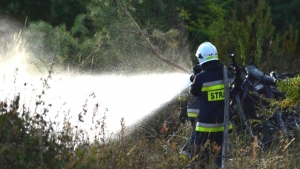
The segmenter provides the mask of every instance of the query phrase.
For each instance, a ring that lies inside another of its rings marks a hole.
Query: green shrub
[[[295,106],[299,107],[300,105],[300,76],[294,78],[290,78],[285,81],[279,81],[278,87],[281,92],[282,90],[285,94],[286,98],[280,102],[279,102],[282,107],[288,107],[286,108],[297,107]]]

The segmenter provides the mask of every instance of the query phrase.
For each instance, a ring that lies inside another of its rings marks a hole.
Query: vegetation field
[[[241,1],[231,0],[156,0],[152,1],[140,0],[68,0],[62,1],[52,0],[0,1],[0,64],[1,68],[15,68],[12,73],[1,69],[1,80],[11,80],[10,91],[5,91],[4,86],[0,86],[1,93],[10,93],[0,97],[0,168],[15,169],[23,168],[52,169],[68,169],[128,169],[155,169],[179,169],[198,166],[204,162],[198,160],[182,158],[180,154],[182,147],[188,140],[192,128],[187,124],[180,124],[178,119],[179,105],[177,98],[170,100],[150,115],[144,117],[143,122],[133,125],[127,125],[126,119],[117,119],[114,125],[119,125],[120,130],[113,134],[107,132],[105,114],[101,117],[92,116],[94,137],[89,136],[89,130],[83,130],[69,121],[68,116],[71,112],[65,112],[63,121],[49,121],[44,117],[54,112],[48,111],[46,103],[47,89],[51,88],[49,82],[56,72],[95,74],[104,74],[115,73],[125,75],[134,75],[152,73],[172,73],[177,72],[189,74],[196,63],[195,51],[201,42],[210,41],[217,47],[220,61],[226,65],[230,64],[229,53],[235,53],[239,64],[243,66],[252,61],[267,75],[272,71],[280,73],[300,71],[299,11],[300,1],[294,0],[245,0]],[[300,169],[300,155],[299,128],[284,136],[281,132],[276,133],[272,142],[265,147],[260,146],[261,135],[256,134],[253,140],[247,132],[238,130],[234,125],[233,132],[229,135],[228,142],[226,168],[235,169],[245,168],[254,169]],[[278,89],[286,93],[286,98],[281,100],[270,100],[271,105],[277,106],[281,109],[295,110],[298,116],[300,112],[300,80],[298,76],[277,84]],[[40,80],[41,92],[35,93],[34,97],[29,99],[29,104],[23,102],[23,96],[14,84],[24,69],[30,70],[32,74],[40,73],[44,75]],[[211,145],[211,151],[215,153],[208,157],[210,162],[204,168],[216,168],[212,162],[219,153],[217,148]],[[93,115],[99,113],[99,104],[88,107],[93,111]],[[80,111],[84,113],[87,108],[84,104]],[[82,122],[78,117],[78,124]]]

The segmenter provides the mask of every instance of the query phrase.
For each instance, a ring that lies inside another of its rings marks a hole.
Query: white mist
[[[148,74],[144,74],[132,76],[126,76],[110,74],[102,75],[80,75],[62,71],[58,72],[54,65],[54,73],[51,73],[51,78],[46,80],[50,87],[46,89],[43,85],[48,75],[45,70],[50,68],[50,64],[39,68],[37,64],[32,62],[32,60],[23,48],[23,44],[21,39],[15,35],[10,42],[9,46],[5,46],[9,52],[5,54],[1,53],[0,68],[0,101],[8,101],[14,98],[15,95],[20,94],[20,112],[23,108],[30,109],[32,114],[37,113],[42,114],[44,109],[50,110],[45,117],[46,119],[54,122],[61,128],[65,118],[73,126],[77,126],[92,135],[94,131],[92,130],[96,120],[101,120],[105,115],[106,133],[118,132],[121,129],[120,120],[124,118],[126,126],[130,126],[151,113],[167,102],[177,96],[185,88],[189,85],[189,75],[184,73]],[[41,99],[44,103],[40,105],[36,106],[36,102],[41,94]],[[92,113],[96,105],[98,105],[98,110],[94,120],[92,118],[95,114]],[[83,115],[83,122],[78,122],[78,114]],[[46,93],[42,94],[43,88]],[[84,114],[83,108],[87,110]],[[41,68],[43,73],[40,72]]]
[[[178,96],[179,92],[189,85],[189,75],[182,73],[176,73],[137,75],[132,76],[112,75],[77,75],[69,73],[59,72],[55,72],[54,66],[54,72],[47,81],[50,88],[43,87],[43,83],[49,74],[43,74],[32,71],[31,66],[24,59],[26,54],[19,52],[8,60],[0,62],[0,77],[2,77],[0,84],[0,101],[12,99],[18,92],[21,97],[21,104],[32,111],[41,114],[46,107],[49,111],[46,117],[47,120],[54,121],[62,126],[65,115],[72,126],[77,126],[89,132],[94,124],[92,120],[93,114],[93,110],[97,103],[98,109],[95,120],[99,120],[106,116],[105,124],[108,133],[120,131],[121,127],[120,122],[121,118],[124,118],[126,126],[130,126],[157,109],[165,103]],[[37,109],[35,104],[38,96],[42,94],[41,101],[45,101],[43,105],[39,105]],[[78,122],[78,114],[83,115],[83,122]],[[88,111],[84,114],[83,107]],[[41,93],[44,88],[45,94]]]

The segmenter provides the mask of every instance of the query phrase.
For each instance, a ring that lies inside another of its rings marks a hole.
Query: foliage
[[[300,3],[299,1],[295,0],[288,1],[284,0],[267,0],[267,4],[271,7],[272,16],[272,20],[276,28],[279,33],[283,33],[288,30],[290,25],[293,25],[294,29],[299,29],[300,27],[300,25],[298,21]]]
[[[75,55],[78,51],[78,43],[76,39],[70,35],[70,34],[66,29],[65,25],[58,26],[53,28],[50,24],[42,21],[37,22],[33,22],[29,25],[29,29],[25,30],[23,36],[24,40],[25,39],[31,43],[26,43],[27,45],[26,47],[35,54],[36,57],[43,63],[48,63],[52,61],[64,61],[66,62],[70,60],[65,61],[69,55]],[[76,63],[76,59],[71,61]],[[60,57],[56,58],[56,55]]]
[[[181,0],[177,1],[163,0],[148,1],[140,0],[130,0],[121,2],[126,4],[129,11],[140,26],[152,40],[156,41],[152,35],[154,30],[165,32],[176,30],[180,32],[180,38],[173,38],[180,47],[189,44],[190,51],[184,48],[184,52],[178,55],[187,55],[190,59],[195,60],[193,54],[200,42],[211,41],[218,47],[220,58],[226,61],[225,55],[233,52],[240,56],[240,60],[245,64],[250,61],[254,61],[268,71],[275,69],[279,71],[293,70],[297,69],[298,63],[297,47],[299,43],[298,36],[299,25],[297,21],[299,2],[292,0],[287,1],[277,0],[265,0],[261,1],[253,0],[238,1],[234,0],[192,1]],[[89,1],[85,0],[75,1],[71,0],[63,1],[52,0],[44,1],[32,1],[14,0],[1,2],[0,14],[8,12],[29,23],[42,21],[53,26],[53,29],[62,29],[61,36],[67,35],[62,42],[68,46],[62,49],[59,60],[66,65],[75,65],[81,69],[95,69],[106,71],[117,69],[128,69],[129,65],[120,54],[126,54],[133,57],[128,60],[133,60],[140,55],[144,55],[147,48],[135,34],[132,24],[117,8],[114,1],[98,0]],[[166,55],[182,52],[178,49],[163,46],[161,47],[159,42],[156,46],[163,54],[166,47],[172,51]],[[138,63],[132,67],[137,67],[141,64],[156,63],[155,59],[151,59],[145,63]],[[287,66],[283,67],[277,64],[278,59],[283,60]],[[190,63],[182,63],[188,67]],[[107,68],[107,64],[111,64],[111,68]],[[184,39],[185,43],[179,43]],[[167,39],[164,43],[169,43]],[[297,62],[293,62],[296,58]]]
[[[230,36],[226,35],[226,26],[225,22],[228,18],[230,13],[229,14],[230,5],[229,7],[230,0],[222,1],[216,0],[212,1],[207,0],[203,1],[192,1],[180,7],[181,15],[186,21],[186,29],[190,32],[191,36],[196,36],[191,38],[193,43],[192,45],[192,49],[194,52],[200,43],[206,41],[210,41],[218,47],[219,55],[222,56],[222,50],[220,50],[220,44],[229,44],[225,42]]]
[[[252,61],[256,62],[258,66],[263,68],[264,71],[270,71],[275,69],[279,71],[296,71],[298,63],[290,61],[294,59],[298,58],[294,47],[299,45],[298,36],[298,29],[293,24],[289,26],[285,25],[285,29],[277,24],[279,24],[277,15],[272,12],[284,7],[289,6],[287,2],[271,1],[266,0],[262,1],[255,1],[251,0],[241,1],[229,0],[227,1],[197,1],[183,2],[183,5],[181,9],[181,14],[184,18],[186,22],[187,28],[190,34],[190,38],[193,43],[192,46],[192,50],[195,51],[197,46],[204,41],[210,41],[215,44],[216,44],[221,60],[226,61],[226,57],[222,57],[230,53],[235,53],[239,56],[238,61],[243,63],[244,65]],[[278,59],[283,60],[286,65],[292,65],[284,67],[276,62]],[[286,4],[286,6],[279,6],[283,4]]]
[[[295,22],[298,15],[296,10],[299,3],[295,1],[273,1],[265,0],[261,1],[251,0],[240,1],[232,0],[222,1],[218,0],[208,1],[188,1],[182,0],[174,2],[169,0],[158,0],[154,2],[139,0],[131,0],[127,1],[121,1],[147,36],[155,46],[158,52],[166,57],[189,68],[191,67],[191,60],[195,60],[193,53],[201,42],[210,41],[217,46],[221,60],[227,63],[227,53],[235,53],[241,57],[237,60],[244,64],[254,61],[266,71],[276,70],[283,71],[298,69],[298,64],[297,46],[299,46],[299,25]],[[138,69],[159,70],[166,67],[164,63],[160,63],[155,59],[151,57],[151,51],[145,42],[139,35],[133,24],[123,12],[118,9],[114,1],[102,0],[58,1],[54,0],[35,3],[28,1],[15,0],[11,2],[2,2],[2,9],[6,9],[19,16],[28,16],[29,29],[35,32],[49,31],[49,38],[56,33],[57,40],[48,40],[41,35],[45,41],[41,43],[37,35],[29,39],[30,43],[39,44],[45,44],[44,49],[56,48],[56,60],[79,71],[86,70],[109,71],[121,70],[125,72],[131,72]],[[158,31],[170,37],[168,38],[157,36]],[[286,66],[277,65],[276,60],[282,60]],[[280,12],[280,18],[277,11],[284,11],[284,15]],[[178,32],[172,35],[168,32]],[[288,8],[292,10],[284,10]]]
[[[67,143],[68,141],[63,138],[68,135],[53,135],[53,129],[51,123],[44,120],[42,114],[37,113],[32,116],[30,110],[23,109],[23,112],[18,112],[19,101],[20,97],[18,95],[15,100],[10,103],[3,101],[1,103],[0,128],[1,132],[0,143],[0,152],[1,154],[0,161],[2,165],[2,168],[61,168],[68,160],[68,154],[67,150],[71,147],[66,147],[66,145],[61,143],[61,141]],[[61,156],[58,158],[56,157]]]
[[[218,47],[219,56],[220,55],[222,60],[227,60],[223,56],[229,53],[236,53],[243,61],[243,63],[255,60],[254,55],[258,64],[260,64],[263,53],[262,47],[269,42],[270,37],[273,35],[274,29],[270,21],[270,11],[265,6],[264,1],[260,1],[256,4],[250,0],[240,2],[228,0],[229,1],[219,1],[202,1],[203,5],[198,4],[199,12],[192,14],[183,9],[182,12],[183,17],[188,21],[188,30],[201,32],[207,38],[199,41],[210,41]]]
[[[53,130],[53,123],[44,119],[45,115],[49,113],[42,98],[44,92],[34,98],[37,109],[31,110],[25,105],[20,105],[18,96],[11,102],[5,100],[0,102],[0,162],[2,168],[183,168],[189,163],[179,158],[180,149],[188,137],[189,126],[180,126],[176,123],[170,124],[171,119],[177,119],[176,108],[178,104],[174,102],[169,107],[153,117],[147,117],[144,124],[136,127],[127,135],[125,122],[121,120],[121,131],[114,139],[108,138],[104,133],[105,121],[100,121],[96,124],[100,129],[99,134],[96,141],[91,143],[85,136],[85,131],[79,130],[65,118],[61,130]],[[273,12],[280,11],[289,1],[260,1],[248,0],[240,2],[227,0],[228,1],[176,1],[158,0],[154,3],[141,0],[131,1],[122,1],[154,44],[157,49],[169,59],[187,64],[190,53],[186,48],[187,37],[180,18],[176,18],[180,7],[181,15],[185,20],[190,35],[189,39],[192,43],[191,52],[202,41],[209,40],[216,44],[221,55],[231,52],[238,53],[243,61],[255,60],[266,69],[270,69],[285,63],[298,61],[295,57],[299,45],[298,38],[298,26],[294,19],[299,15],[295,14],[286,21]],[[78,69],[109,71],[120,69],[125,72],[138,71],[170,70],[163,64],[154,59],[146,44],[136,32],[132,22],[116,7],[114,2],[109,0],[75,1],[50,1],[30,1],[13,0],[15,1],[1,1],[1,6],[18,16],[29,16],[29,25],[24,33],[32,52],[36,52],[36,56],[43,63],[47,64],[53,61],[74,67]],[[281,140],[268,150],[263,150],[258,147],[256,142],[249,139],[248,135],[238,134],[234,131],[230,137],[229,156],[235,159],[228,162],[229,168],[277,168],[298,168],[299,160],[295,159],[298,153],[299,145],[292,141]],[[286,92],[287,97],[281,104],[287,106],[299,105],[299,77],[282,83],[280,89]],[[286,16],[294,12],[298,3],[293,0],[294,10],[285,10]],[[47,88],[47,79],[43,79],[44,87]],[[278,27],[282,20],[286,23],[282,27]],[[74,8],[75,12],[70,12],[70,7]]]
[[[41,60],[48,61],[52,59],[66,66],[73,68],[78,71],[97,71],[106,72],[121,71],[127,73],[139,71],[160,71],[173,70],[172,67],[166,67],[164,63],[161,63],[153,57],[147,43],[139,36],[138,32],[131,21],[117,8],[114,2],[105,0],[97,1],[91,1],[86,7],[87,12],[83,14],[78,15],[70,32],[64,24],[53,27],[49,24],[43,21],[35,22],[31,22],[25,32],[25,36],[32,52],[36,54]],[[162,25],[154,26],[148,21],[149,25],[143,25],[145,33],[154,44],[158,51],[164,54],[167,59],[185,64],[185,66],[190,67],[188,57],[182,57],[188,52],[186,47],[180,47],[185,45],[186,39],[185,34],[177,29],[172,28],[172,26],[165,27],[166,31],[162,31],[156,27],[162,28]],[[136,11],[132,4],[128,4],[128,9],[135,15]],[[148,15],[156,13],[151,11]],[[47,58],[42,58],[39,56],[47,56]],[[178,24],[173,25],[178,26]]]
[[[280,90],[285,93],[286,97],[285,99],[279,102],[276,103],[282,106],[280,107],[287,108],[292,108],[299,107],[300,105],[300,76],[297,77],[293,78],[290,78],[285,81],[279,81],[278,87],[279,89]]]
[[[134,17],[136,21],[140,26],[141,24],[142,29],[146,29],[149,31],[154,30],[152,29],[157,29],[163,32],[167,31],[171,28],[183,31],[184,27],[183,22],[179,16],[179,12],[177,8],[181,5],[180,1],[160,0],[149,1],[141,0],[134,0],[129,4],[131,5],[129,9],[133,14],[134,12]]]
[[[68,28],[72,27],[75,17],[79,14],[85,12],[86,8],[87,1],[83,0],[66,0],[62,1],[58,0],[20,0],[14,0],[10,1],[1,1],[0,6],[0,13],[6,13],[6,11],[20,19],[25,20],[30,22],[34,22],[42,20],[52,25],[56,25],[65,24]]]

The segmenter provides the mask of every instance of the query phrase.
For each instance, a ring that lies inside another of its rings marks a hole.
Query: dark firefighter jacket
[[[190,94],[188,88],[187,90],[183,90],[180,94],[181,107],[182,111],[186,111],[188,118],[193,118],[193,119],[197,117],[199,110],[199,102],[200,98],[192,95]],[[193,73],[190,77],[190,81],[193,82],[195,76],[202,71],[202,69],[200,65],[198,64],[193,67]]]
[[[199,113],[197,119],[196,131],[205,132],[219,132],[224,130],[224,123],[223,125],[224,117],[224,92],[223,69],[223,64],[218,61],[211,61],[203,64],[202,67],[203,71],[201,73],[197,74],[193,82],[190,87],[190,92],[193,96],[200,97],[200,104],[199,106],[201,111]],[[230,124],[229,129],[233,128]]]
[[[199,110],[199,105],[200,98],[198,97],[196,97],[190,94],[188,90],[184,90],[180,93],[179,98],[181,104],[180,105],[180,109],[182,113],[186,113],[186,115],[189,119],[192,118],[196,118],[198,114]]]
[[[198,114],[200,108],[199,107],[200,98],[192,95],[190,98],[189,103],[188,101],[187,112],[189,118],[196,118]],[[190,78],[190,80],[192,83],[196,75],[202,71],[202,69],[201,65],[198,64],[193,67],[193,73]]]

